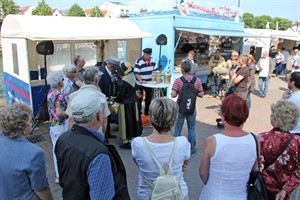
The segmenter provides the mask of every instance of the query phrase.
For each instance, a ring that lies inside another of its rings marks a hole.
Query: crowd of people
[[[118,152],[114,146],[109,144],[109,138],[118,137],[121,142],[120,149],[131,149],[133,159],[139,169],[137,198],[142,200],[147,199],[153,194],[153,188],[163,171],[175,177],[181,192],[180,199],[188,199],[188,185],[184,178],[184,172],[189,170],[189,159],[196,151],[196,97],[202,98],[204,94],[201,82],[193,73],[195,65],[193,52],[188,51],[188,57],[181,62],[182,76],[174,81],[171,91],[171,98],[178,97],[176,102],[168,97],[152,99],[152,90],[142,85],[151,80],[151,73],[157,69],[155,61],[151,58],[152,48],[145,48],[142,57],[137,59],[134,66],[128,61],[121,62],[117,57],[110,57],[105,66],[84,68],[85,60],[82,56],[75,56],[74,65],[64,65],[63,74],[51,71],[47,76],[47,82],[51,87],[47,96],[51,140],[53,145],[53,158],[55,174],[55,183],[60,183],[63,199],[130,199],[127,184],[126,169]],[[226,84],[226,94],[221,103],[219,116],[224,125],[224,130],[207,138],[204,144],[199,171],[199,175],[204,184],[199,199],[225,200],[230,199],[234,200],[247,199],[247,184],[251,171],[260,171],[264,179],[269,199],[288,200],[293,191],[300,186],[300,136],[296,134],[300,132],[300,73],[298,69],[299,57],[294,57],[293,62],[294,70],[288,79],[288,90],[277,103],[272,104],[270,120],[273,129],[259,134],[255,138],[242,128],[248,118],[251,105],[250,93],[254,91],[256,64],[253,55],[239,55],[235,51],[227,63],[221,55],[219,49],[209,62],[213,82],[212,97],[219,97],[220,84]],[[0,144],[3,149],[0,153],[0,168],[5,170],[0,175],[0,197],[7,199],[53,199],[47,180],[44,153],[40,148],[24,139],[31,129],[31,109],[21,102],[6,106],[0,110]],[[265,50],[257,63],[259,92],[260,97],[266,97],[268,90],[268,82],[276,65]],[[110,125],[112,118],[112,102],[118,107],[119,136],[112,135]],[[147,117],[153,128],[152,133],[144,138],[142,119]],[[188,126],[188,137],[182,136],[182,129],[185,118]],[[258,159],[256,152],[256,140],[259,144],[260,154]],[[145,92],[145,107],[142,106],[143,95],[138,94]],[[20,164],[16,165],[16,159]]]

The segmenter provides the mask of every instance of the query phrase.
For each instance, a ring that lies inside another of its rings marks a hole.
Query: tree
[[[265,29],[266,27],[266,25],[267,23],[272,21],[272,18],[271,17],[266,15],[261,15],[263,16],[256,16],[255,19],[255,28],[261,29]]]
[[[70,9],[67,14],[67,16],[86,16],[84,11],[78,4],[74,4]]]
[[[249,13],[244,13],[242,17],[242,19],[245,24],[245,28],[254,28],[255,26],[255,19],[253,14]]]
[[[20,12],[20,7],[17,5],[16,4],[13,0],[1,0],[2,6],[1,4],[2,13],[3,17],[5,17],[10,14],[19,14]]]
[[[90,16],[93,17],[103,17],[103,13],[102,12],[99,8],[100,7],[94,6],[96,7],[92,8]]]
[[[275,31],[276,27],[277,21],[278,23],[278,30],[286,30],[291,26],[292,22],[286,18],[274,17],[276,18],[273,18],[270,24],[271,29],[274,29]]]
[[[45,3],[45,0],[41,0],[41,2],[39,2],[37,7],[32,11],[32,15],[47,16],[51,16],[52,14],[52,9],[49,5]]]
[[[279,24],[279,30],[286,30],[292,25],[292,21],[286,18],[281,18],[281,22]]]

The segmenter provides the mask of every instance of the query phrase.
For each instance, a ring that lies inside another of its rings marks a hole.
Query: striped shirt
[[[141,79],[147,81],[151,81],[152,79],[152,72],[157,70],[159,68],[156,66],[156,62],[151,57],[151,60],[145,60],[144,57],[144,55],[136,60],[134,68],[134,72],[135,74],[139,74]]]
[[[178,78],[174,81],[173,87],[172,85],[172,90],[176,91],[178,94],[180,98],[180,96],[183,85],[182,79]],[[201,81],[199,78],[196,78],[196,80],[194,84],[195,88],[196,94],[203,91],[203,89]],[[192,80],[194,76],[193,76],[189,74],[185,74],[186,75],[183,75],[184,77],[188,82],[192,81]]]

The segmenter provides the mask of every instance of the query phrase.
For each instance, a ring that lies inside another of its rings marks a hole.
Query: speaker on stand
[[[166,35],[162,34],[160,34],[156,39],[156,44],[160,46],[159,55],[159,60],[158,65],[159,69],[163,68],[161,66],[161,62],[160,64],[161,60],[161,47],[162,45],[166,45],[167,43],[167,39]]]
[[[53,55],[54,51],[54,45],[52,41],[41,41],[43,42],[39,42],[36,47],[36,52],[41,55],[44,55],[44,73],[43,77],[45,82],[44,83],[45,91],[44,98],[41,104],[38,112],[35,117],[34,117],[32,130],[31,130],[29,135],[31,135],[34,130],[38,124],[40,120],[44,120],[45,121],[49,120],[49,116],[47,104],[47,98],[48,90],[46,76],[47,78],[47,63],[46,56],[49,55]]]

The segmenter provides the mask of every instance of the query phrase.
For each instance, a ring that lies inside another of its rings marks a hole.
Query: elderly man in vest
[[[101,78],[98,84],[101,90],[109,100],[111,100],[115,97],[116,93],[116,71],[120,64],[120,60],[116,57],[112,57],[114,56],[110,57],[106,64],[107,65],[100,70],[103,73]],[[107,138],[116,138],[116,135],[111,134],[111,131],[110,124],[112,120],[112,115],[109,115],[107,118],[107,126],[105,134]]]
[[[195,57],[195,53],[192,49],[190,52],[189,50],[188,56],[182,60],[182,62],[187,61],[190,63],[191,67],[190,74],[195,76],[196,74],[196,69],[197,65],[194,59]]]
[[[105,101],[103,98],[99,98],[99,96],[95,91],[87,90],[83,90],[73,99],[70,105],[72,116],[75,123],[70,130],[61,135],[56,144],[55,149],[59,171],[60,185],[63,189],[62,195],[65,200],[100,199],[130,199],[128,192],[126,180],[126,174],[124,166],[115,148],[110,145],[106,145],[103,143],[104,135],[98,131],[103,119],[102,106]]]

